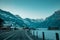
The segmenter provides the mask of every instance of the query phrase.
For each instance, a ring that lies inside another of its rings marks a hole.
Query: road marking
[[[26,36],[31,40],[34,40],[26,33],[28,32],[25,32]]]
[[[6,40],[13,36],[14,35],[16,34],[13,34],[4,39],[5,40]]]

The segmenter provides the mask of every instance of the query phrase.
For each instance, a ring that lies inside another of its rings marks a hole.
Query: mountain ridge
[[[22,18],[18,15],[14,15],[9,12],[5,11],[0,9],[0,18],[1,18],[6,21],[9,21],[16,22],[14,23],[22,27],[30,27],[39,28],[43,27],[42,28],[55,27],[55,26],[58,27],[60,26],[60,10],[56,11],[50,16],[45,19],[46,20],[42,19],[34,19],[26,18],[24,19]],[[57,24],[56,25],[56,23],[57,23]]]

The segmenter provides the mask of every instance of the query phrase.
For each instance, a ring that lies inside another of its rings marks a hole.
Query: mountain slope
[[[25,24],[29,26],[28,27],[38,28],[38,26],[39,26],[42,21],[43,23],[43,19],[33,19],[25,18],[24,21]]]
[[[46,18],[46,20],[40,24],[40,27],[45,27],[43,28],[50,27],[60,27],[60,10],[57,11],[52,15]]]
[[[5,11],[0,9],[0,18],[4,20],[6,22],[4,23],[11,22],[11,24],[17,25],[21,27],[22,27],[24,23],[23,20],[20,19],[14,15],[9,12]]]

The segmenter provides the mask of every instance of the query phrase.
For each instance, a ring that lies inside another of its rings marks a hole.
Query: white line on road
[[[26,33],[28,32],[25,32],[26,36],[31,40],[34,40]]]
[[[13,36],[14,35],[16,34],[13,34],[4,39],[5,40],[6,40]]]

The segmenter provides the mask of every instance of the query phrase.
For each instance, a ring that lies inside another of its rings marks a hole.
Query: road
[[[25,30],[17,30],[13,31],[5,32],[1,34],[0,35],[0,40],[33,40],[27,33]]]

